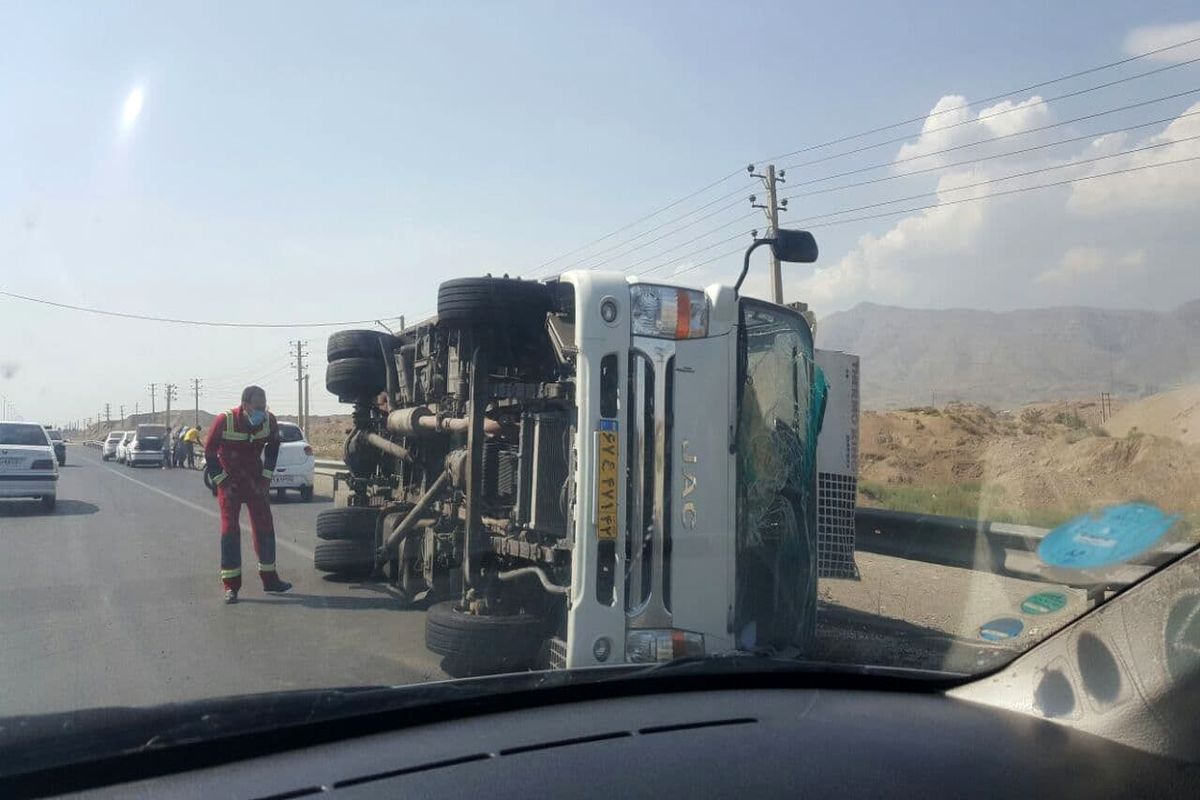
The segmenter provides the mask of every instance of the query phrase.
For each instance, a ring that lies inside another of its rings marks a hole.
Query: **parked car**
[[[313,500],[315,460],[312,448],[306,440],[303,431],[296,425],[289,423],[279,423],[281,442],[280,450],[270,488],[275,490],[277,499],[283,499],[287,490],[297,490],[302,500],[306,502]]]
[[[40,499],[46,509],[51,511],[55,508],[59,473],[53,446],[46,429],[36,423],[0,421],[0,497]]]
[[[46,431],[52,444],[58,464],[62,467],[66,462],[66,446],[61,431],[45,425],[43,427]]]
[[[116,448],[116,458],[117,462],[123,464],[127,463],[130,444],[135,434],[135,431],[125,431]]]
[[[102,446],[102,460],[106,461],[116,459],[118,447],[126,433],[122,431],[115,431],[109,433]]]
[[[134,467],[144,465],[156,466],[161,467],[164,460],[164,448],[168,445],[166,441],[167,427],[160,425],[147,424],[138,426],[131,439],[129,444],[125,462],[127,466]]]

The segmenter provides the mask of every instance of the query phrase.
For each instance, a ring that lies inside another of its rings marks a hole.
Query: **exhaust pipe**
[[[442,433],[466,433],[469,427],[469,419],[454,417],[440,418],[424,405],[396,410],[389,413],[386,424],[389,431],[404,436],[421,436]],[[484,434],[495,435],[501,432],[501,424],[495,420],[484,418]]]

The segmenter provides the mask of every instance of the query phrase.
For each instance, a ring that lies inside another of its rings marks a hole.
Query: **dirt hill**
[[[1195,428],[1174,410],[1187,403],[1173,392],[1126,404],[1104,427],[1098,424],[1099,405],[1089,401],[1031,405],[1014,411],[997,411],[979,404],[959,404],[863,414],[860,439],[860,500],[863,504],[967,517],[977,517],[1049,526],[1099,506],[1139,499],[1194,517],[1200,516],[1200,444],[1193,434],[1167,435]],[[1187,397],[1200,398],[1200,386],[1182,390]],[[1191,414],[1200,413],[1193,402]]]
[[[1123,409],[1104,425],[1113,436],[1125,436],[1135,432],[1174,439],[1189,445],[1200,445],[1200,385],[1192,385],[1156,395],[1134,403]]]

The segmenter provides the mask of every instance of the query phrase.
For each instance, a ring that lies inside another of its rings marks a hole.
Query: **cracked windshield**
[[[28,4],[0,9],[0,384],[0,717],[160,704],[303,689],[400,686],[541,670],[564,681],[631,675],[684,659],[696,671],[768,663],[836,673],[872,667],[914,679],[961,679],[995,670],[1192,548],[1200,521],[1200,20],[1190,4],[1101,2],[1085,30],[1066,5],[1003,8],[754,5],[487,3]]]

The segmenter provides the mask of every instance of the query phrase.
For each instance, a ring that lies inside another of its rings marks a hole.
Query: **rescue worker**
[[[221,574],[226,604],[236,603],[241,585],[241,541],[239,519],[241,506],[245,502],[249,511],[260,578],[265,592],[282,593],[293,587],[278,577],[275,564],[276,544],[268,496],[269,488],[280,447],[278,424],[274,415],[267,412],[265,390],[252,384],[243,390],[240,406],[215,416],[205,443],[206,471],[219,504],[221,524]]]
[[[190,427],[182,438],[181,443],[182,450],[180,455],[186,457],[188,469],[195,469],[195,448],[200,442],[200,431],[198,427]],[[182,456],[179,463],[182,467]]]

